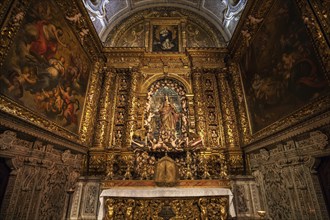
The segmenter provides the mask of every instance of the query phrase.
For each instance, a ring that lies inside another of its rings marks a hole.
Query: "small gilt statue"
[[[114,174],[113,170],[113,166],[114,156],[115,155],[111,154],[107,156],[106,167],[106,177],[104,178],[109,179],[113,179]]]
[[[203,173],[202,178],[205,179],[211,179],[211,176],[208,170],[208,164],[207,157],[204,155],[200,155],[200,166],[203,167]]]
[[[133,199],[129,199],[127,203],[128,203],[128,206],[126,210],[125,217],[126,220],[133,220],[133,210],[135,205],[135,201]]]
[[[114,220],[114,200],[111,198],[110,198],[106,200],[106,208],[107,212],[106,213],[105,220]]]
[[[205,198],[200,198],[198,201],[198,205],[200,209],[201,213],[200,214],[200,219],[203,220],[208,220],[207,204],[207,199]]]
[[[186,179],[190,179],[192,180],[194,179],[191,168],[192,163],[192,159],[191,154],[188,150],[187,152],[186,161],[187,167],[186,174],[185,172],[185,177]]]

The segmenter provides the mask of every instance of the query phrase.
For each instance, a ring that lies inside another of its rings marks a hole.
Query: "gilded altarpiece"
[[[90,156],[89,170],[93,173],[105,173],[107,180],[127,179],[132,180],[152,180],[155,172],[154,168],[157,161],[166,154],[176,161],[182,179],[221,179],[228,175],[227,159],[235,157],[229,155],[227,151],[229,139],[238,147],[239,140],[232,140],[238,138],[236,126],[236,121],[230,122],[234,134],[230,138],[225,136],[221,103],[231,101],[232,97],[221,99],[219,93],[227,93],[228,87],[220,92],[217,81],[218,67],[223,65],[221,49],[215,49],[209,54],[207,50],[200,53],[196,50],[196,70],[188,71],[193,68],[190,63],[191,59],[181,52],[188,47],[194,48],[201,47],[210,48],[223,46],[222,38],[215,33],[212,27],[192,12],[170,8],[159,7],[152,10],[144,10],[128,18],[109,33],[107,39],[104,44],[109,55],[108,66],[115,69],[116,76],[111,82],[112,93],[103,95],[115,98],[108,98],[109,124],[104,136],[100,130],[103,118],[97,124],[93,147]],[[199,68],[200,62],[213,65],[209,70],[204,67]],[[209,63],[200,59],[201,53],[208,57]],[[238,156],[237,160],[242,171],[242,161]],[[100,103],[106,104],[102,98]],[[99,145],[100,140],[106,141]]]
[[[112,88],[116,88],[115,105],[109,109],[114,109],[113,114],[113,125],[107,124],[113,128],[108,137],[113,136],[109,140],[109,145],[103,144],[98,147],[97,143],[108,143],[101,141],[108,136],[101,136],[95,139],[89,162],[89,171],[95,173],[105,173],[108,180],[128,179],[133,180],[152,180],[155,173],[155,163],[166,154],[173,158],[178,166],[181,179],[213,179],[226,178],[228,171],[223,145],[221,152],[220,141],[224,138],[218,130],[217,120],[221,120],[216,108],[219,104],[216,98],[216,84],[211,88],[209,84],[213,78],[208,78],[200,89],[205,88],[210,96],[208,105],[207,119],[200,121],[202,116],[196,121],[190,121],[196,117],[189,110],[194,109],[185,85],[175,78],[162,77],[147,86],[146,93],[142,93],[141,82],[142,76],[139,71],[127,69],[116,69],[116,80],[112,80]],[[204,108],[196,111],[203,115]],[[194,125],[199,127],[196,132]],[[133,73],[137,75],[132,78]],[[208,133],[209,128],[213,129]]]
[[[114,112],[110,117],[114,118],[112,141],[101,150],[96,147],[91,150],[91,156],[89,160],[89,172],[104,176],[101,181],[101,189],[116,187],[145,187],[166,186],[189,187],[229,187],[227,158],[225,154],[225,144],[221,146],[221,141],[225,138],[218,123],[223,119],[218,109],[220,105],[217,92],[216,71],[198,72],[198,77],[193,76],[190,82],[177,76],[165,76],[161,74],[148,80],[138,69],[116,69],[116,80],[112,80],[112,88],[115,88]],[[104,206],[105,219],[119,218],[134,219],[143,218],[149,215],[152,219],[160,219],[167,218],[168,212],[172,212],[171,216],[179,218],[193,217],[199,219],[215,218],[219,215],[221,219],[228,219],[228,199],[224,197],[177,198],[166,201],[160,198],[141,199],[137,198],[112,198],[106,198]],[[171,170],[176,170],[178,179],[174,182],[165,182],[174,176]],[[194,99],[192,93],[200,98]],[[204,96],[209,98],[206,104]],[[160,177],[164,182],[157,182]],[[149,211],[141,212],[143,208]],[[206,77],[201,79],[202,74]],[[195,107],[197,102],[199,107]]]
[[[234,102],[237,96],[233,92],[230,72],[223,60],[225,56],[224,42],[212,26],[193,13],[185,10],[159,7],[152,11],[144,10],[128,18],[109,33],[105,42],[105,52],[108,58],[106,72],[111,72],[113,77],[104,72],[93,145],[90,150],[88,162],[88,173],[101,177],[101,189],[121,187],[151,187],[162,186],[193,187],[229,187],[229,174],[238,174],[243,172],[242,152],[240,150],[241,137],[238,132],[238,122]],[[104,206],[108,217],[128,218],[145,214],[133,211],[143,206],[155,208],[154,219],[168,205],[157,199],[147,201],[133,199],[109,198],[109,204]],[[202,215],[207,219],[206,206],[213,206],[211,200],[201,201],[205,211],[198,204],[198,198],[184,201],[177,201],[184,211],[183,215],[192,215],[198,218]],[[195,203],[196,212],[190,212],[185,205]],[[209,218],[215,217],[209,207]],[[227,211],[220,215],[225,219]],[[125,204],[125,207],[118,206],[117,203]],[[173,182],[166,181],[173,178]]]

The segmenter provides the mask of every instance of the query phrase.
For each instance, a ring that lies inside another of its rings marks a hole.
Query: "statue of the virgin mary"
[[[161,120],[162,124],[161,128],[162,130],[166,130],[175,131],[176,127],[176,123],[177,123],[180,117],[180,115],[177,111],[175,107],[170,101],[168,96],[166,94],[165,99],[163,105],[160,110]]]

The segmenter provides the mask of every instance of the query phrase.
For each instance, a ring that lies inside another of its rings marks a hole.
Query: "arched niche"
[[[192,89],[190,84],[188,81],[176,74],[171,74],[170,72],[167,76],[163,76],[165,75],[161,73],[158,74],[156,74],[147,79],[142,85],[141,88],[141,93],[145,93],[144,94],[148,93],[148,89],[151,85],[152,84],[158,80],[165,78],[173,79],[178,81],[178,82],[182,83],[188,95],[192,93]]]
[[[105,47],[126,47],[130,48],[134,47],[141,48],[147,48],[147,52],[152,45],[152,36],[153,24],[157,23],[170,23],[178,25],[178,37],[181,48],[191,47],[206,48],[218,48],[226,46],[227,36],[225,36],[224,32],[218,29],[212,24],[199,15],[191,11],[185,9],[172,7],[155,7],[153,8],[145,9],[137,12],[128,17],[107,32],[106,36],[102,36]]]
[[[186,92],[184,85],[178,80],[171,78],[163,78],[155,81],[148,87],[148,91],[146,99],[146,107],[144,113],[144,127],[147,133],[147,141],[146,143],[149,148],[154,151],[159,150],[174,151],[178,149],[183,148],[186,141],[189,128],[188,127],[188,110]]]

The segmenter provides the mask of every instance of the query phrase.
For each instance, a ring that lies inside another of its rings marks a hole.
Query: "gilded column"
[[[149,43],[149,39],[150,25],[150,21],[148,20],[146,20],[144,24],[145,33],[144,42],[146,48],[147,46],[147,50],[151,52],[151,48],[153,47],[149,48],[150,47]]]
[[[128,104],[127,116],[126,133],[126,146],[124,147],[128,148],[130,147],[133,135],[136,128],[136,120],[137,96],[138,80],[139,74],[138,69],[134,68],[131,72],[130,88],[128,96],[129,97]]]
[[[217,80],[220,94],[220,101],[223,119],[225,136],[225,141],[227,148],[227,157],[229,160],[229,169],[232,174],[236,174],[240,173],[243,169],[243,163],[242,152],[240,148],[236,117],[235,110],[232,93],[228,80],[228,72],[227,68],[222,70],[224,71],[219,71]]]
[[[100,93],[99,87],[100,88],[101,87],[102,77],[103,66],[103,62],[98,61],[94,63],[94,68],[91,74],[88,91],[87,94],[84,114],[82,118],[80,132],[80,138],[83,143],[91,146],[93,130],[96,119],[96,110],[95,106],[97,106],[97,101],[99,97]]]
[[[235,116],[235,112],[233,100],[231,90],[228,83],[227,76],[227,72],[222,71],[218,75],[218,82],[220,94],[220,101],[223,118],[225,135],[226,137],[226,145],[230,148],[234,148],[239,146],[237,138],[236,123]]]
[[[241,81],[240,72],[238,65],[239,64],[233,63],[229,65],[229,71],[232,77],[234,89],[235,100],[237,101],[237,107],[236,109],[239,116],[237,119],[238,119],[240,128],[240,132],[239,133],[241,134],[240,138],[242,141],[242,143],[246,144],[250,141],[251,137],[250,129],[249,124],[246,108],[243,90],[242,87],[243,86]]]
[[[218,92],[216,76],[217,74],[217,69],[209,69],[207,73],[203,75],[203,87],[204,85],[203,91],[204,99],[206,103],[205,104],[206,109],[205,114],[207,117],[207,129],[209,148],[223,148],[227,145],[224,143],[225,137],[224,139],[223,128],[222,115],[219,100],[219,92]]]
[[[205,103],[202,94],[202,83],[201,85],[202,77],[202,70],[198,69],[196,69],[192,74],[193,86],[195,106],[195,110],[196,128],[197,133],[202,139],[203,145],[208,148],[206,141],[207,140],[206,135],[206,124],[205,111],[204,106],[205,108]]]
[[[182,50],[184,51],[187,46],[187,39],[186,35],[187,37],[186,30],[186,20],[182,20],[184,21],[181,21],[181,25],[182,39],[182,48],[183,46]]]
[[[186,95],[188,102],[189,121],[189,129],[190,129],[194,131],[196,130],[195,112],[194,106],[195,108],[194,101],[194,95],[192,94],[186,94]]]
[[[113,69],[111,70],[115,75],[112,82],[113,85],[111,87],[111,97],[110,95],[111,103],[110,112],[108,113],[109,115],[109,123],[107,131],[108,136],[107,141],[106,147],[113,148],[114,146],[112,145],[114,136],[115,134],[115,124],[116,120],[115,116],[118,100],[118,96],[119,78],[116,69]]]
[[[96,148],[100,148],[104,149],[106,146],[108,142],[109,134],[108,135],[110,114],[109,113],[111,109],[112,104],[111,101],[111,88],[113,84],[115,76],[115,70],[111,69],[107,71],[104,71],[104,77],[103,84],[101,90],[101,94],[99,104],[99,110],[96,128],[94,139],[93,147]]]

